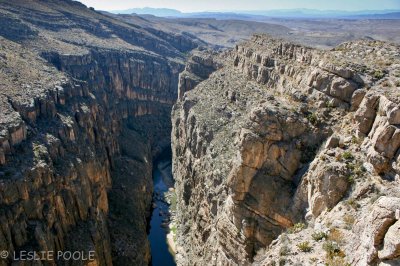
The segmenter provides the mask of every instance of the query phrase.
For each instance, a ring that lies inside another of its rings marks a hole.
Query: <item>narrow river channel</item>
[[[154,194],[153,195],[153,207],[154,207],[150,223],[150,228],[148,237],[151,245],[152,263],[153,266],[171,266],[176,265],[173,253],[167,242],[167,235],[169,231],[169,227],[170,216],[169,205],[164,195],[164,193],[172,190],[173,186],[173,180],[171,168],[171,158],[167,159],[160,159],[155,162],[153,173]]]

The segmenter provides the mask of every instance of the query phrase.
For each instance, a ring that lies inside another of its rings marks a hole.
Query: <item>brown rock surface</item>
[[[398,224],[400,191],[400,138],[399,83],[400,47],[377,41],[359,41],[344,43],[329,51],[323,51],[260,35],[221,53],[200,49],[192,53],[184,68],[185,55],[199,45],[199,40],[122,21],[87,8],[76,1],[46,0],[0,1],[0,55],[0,250],[12,251],[29,250],[96,250],[95,260],[85,265],[147,265],[151,258],[146,231],[151,202],[152,185],[151,176],[152,159],[170,144],[171,108],[177,98],[172,113],[173,172],[176,180],[177,263],[181,265],[271,265],[286,263],[290,265],[390,265],[399,262]],[[9,259],[0,261],[0,265],[11,264]],[[49,262],[54,266],[64,262]]]
[[[146,228],[150,209],[152,189],[151,175],[152,159],[170,144],[170,110],[177,96],[178,75],[183,69],[184,54],[197,46],[196,42],[178,34],[174,36],[161,32],[155,34],[136,25],[125,23],[90,9],[75,1],[43,0],[0,1],[0,102],[0,206],[0,248],[9,252],[16,251],[69,250],[96,251],[95,260],[87,265],[146,265],[151,260]],[[11,261],[1,260],[0,265],[5,265]],[[60,265],[66,262],[56,262]]]
[[[173,168],[178,199],[178,252],[177,259],[178,265],[251,265],[273,265],[284,262],[290,265],[315,265],[311,262],[344,265],[348,262],[363,265],[377,263],[378,248],[392,223],[377,222],[376,230],[380,240],[376,243],[367,236],[372,229],[369,209],[377,206],[395,206],[400,196],[398,189],[398,150],[396,121],[399,98],[396,87],[390,86],[382,89],[382,81],[394,82],[400,47],[384,43],[364,41],[345,43],[330,51],[320,51],[257,34],[252,40],[236,46],[230,54],[225,52],[218,60],[222,66],[195,87],[185,91],[173,108]],[[394,227],[387,237],[387,245],[383,252],[396,254],[396,244],[392,239]],[[389,205],[381,200],[374,204],[374,196],[383,194],[392,197]],[[304,254],[297,245],[308,240],[312,252]],[[311,235],[320,231],[328,234],[317,243]],[[383,66],[373,63],[379,60],[393,60]],[[389,73],[382,79],[376,72]],[[284,231],[291,233],[285,238]],[[395,259],[393,254],[388,261]]]

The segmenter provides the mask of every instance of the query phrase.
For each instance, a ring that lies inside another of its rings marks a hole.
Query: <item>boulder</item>
[[[339,146],[340,142],[340,137],[336,135],[332,135],[327,141],[325,147],[326,149],[335,148]]]
[[[400,198],[396,197],[390,197],[382,196],[373,204],[370,212],[366,212],[362,218],[355,225],[354,232],[358,235],[360,235],[360,243],[357,248],[354,261],[354,265],[372,265],[378,258],[378,248],[384,241],[387,234],[387,241],[381,253],[382,258],[390,257],[397,252],[398,240],[393,239],[398,229],[398,225],[394,226],[389,233],[389,228],[391,228],[396,221],[395,216],[396,211],[400,205]]]
[[[400,256],[400,221],[398,221],[395,223],[390,227],[385,235],[384,240],[383,249],[378,252],[378,257],[381,259],[392,259]]]
[[[351,103],[351,107],[350,111],[354,111],[357,110],[361,103],[366,93],[366,90],[364,89],[359,89],[355,91],[354,92],[352,96]]]
[[[311,170],[305,178],[307,179],[308,200],[310,211],[315,218],[325,210],[333,207],[341,200],[348,189],[350,184],[347,180],[347,166],[343,163],[335,162],[327,163],[317,159],[310,168]]]
[[[400,123],[400,108],[397,106],[392,109],[390,109],[387,113],[388,120],[389,124],[394,125],[399,125]]]
[[[356,90],[357,86],[355,83],[349,81],[339,77],[337,77],[332,80],[330,91],[330,95],[346,102],[350,102],[352,97],[353,92]]]
[[[362,101],[360,105],[355,114],[354,118],[356,123],[358,123],[358,129],[361,133],[366,134],[368,134],[371,129],[372,126],[375,119],[378,106],[379,102],[379,96],[374,94],[367,94]]]

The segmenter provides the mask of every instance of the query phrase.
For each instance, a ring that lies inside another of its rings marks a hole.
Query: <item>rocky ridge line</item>
[[[173,111],[173,131],[174,173],[178,198],[178,265],[185,265],[190,262],[195,264],[258,265],[273,265],[281,259],[291,263],[312,264],[311,259],[322,250],[322,243],[317,243],[313,253],[302,255],[296,246],[301,240],[302,223],[307,225],[308,239],[312,229],[331,233],[338,229],[343,236],[351,235],[340,244],[346,257],[335,258],[361,265],[370,264],[390,258],[396,258],[396,248],[378,257],[377,252],[389,227],[395,220],[393,208],[388,214],[390,218],[384,227],[373,229],[368,222],[375,224],[368,215],[372,203],[367,200],[373,198],[376,191],[394,199],[400,197],[395,185],[399,182],[397,166],[399,159],[398,127],[397,114],[399,100],[398,85],[399,46],[375,41],[361,41],[343,44],[330,51],[322,51],[271,38],[264,35],[255,35],[252,40],[239,45],[227,56],[219,58],[221,66],[205,80],[181,96]],[[279,250],[288,242],[285,231],[297,233],[289,236],[291,251],[281,256]],[[360,207],[354,211],[345,211],[343,205],[361,200]],[[332,217],[351,223],[351,228],[344,223],[332,225]],[[316,257],[316,262],[327,263],[327,258]],[[372,234],[379,238],[371,243],[368,237]],[[376,203],[381,202],[389,199],[382,198]]]
[[[96,251],[95,262],[81,262],[97,265],[107,265],[148,264],[151,257],[146,228],[150,212],[152,189],[151,175],[153,158],[169,145],[170,111],[173,103],[177,96],[178,73],[183,70],[184,53],[198,45],[194,42],[182,36],[168,34],[170,42],[160,39],[167,35],[143,30],[139,25],[127,24],[94,11],[75,1],[42,0],[28,1],[0,2],[0,18],[10,26],[0,28],[0,85],[1,89],[0,148],[0,195],[1,213],[0,248],[11,253],[15,251],[68,250]],[[6,265],[11,261],[1,260],[0,265]],[[60,265],[66,262],[49,263]]]

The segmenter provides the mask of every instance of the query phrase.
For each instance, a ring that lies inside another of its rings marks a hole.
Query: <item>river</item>
[[[153,171],[153,182],[154,186],[153,203],[153,210],[150,222],[150,228],[148,237],[151,245],[152,263],[153,266],[171,266],[176,265],[173,253],[167,243],[167,234],[169,231],[168,225],[169,217],[169,204],[167,204],[163,195],[171,188],[173,188],[173,179],[171,169],[171,159],[161,159],[156,161]]]

